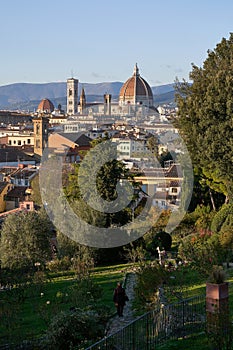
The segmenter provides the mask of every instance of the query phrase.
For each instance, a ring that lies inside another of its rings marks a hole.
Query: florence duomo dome
[[[122,86],[119,93],[118,101],[111,99],[112,95],[106,92],[103,97],[103,103],[86,101],[86,95],[83,87],[82,89],[79,102],[78,101],[78,86],[79,80],[72,78],[67,80],[67,114],[71,116],[76,114],[83,115],[89,115],[128,116],[145,116],[149,113],[153,114],[158,113],[153,103],[153,95],[151,87],[145,79],[140,76],[137,64],[135,64],[133,74]]]
[[[140,76],[139,71],[137,64],[136,64],[134,68],[133,76],[128,79],[123,85],[120,91],[119,98],[119,105],[123,106],[124,105],[128,104],[135,105],[143,105],[148,107],[152,107],[153,105],[153,96],[151,88],[145,79],[144,79]]]

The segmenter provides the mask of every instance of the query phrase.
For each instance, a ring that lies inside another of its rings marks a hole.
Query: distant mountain
[[[163,94],[174,91],[174,84],[165,84],[167,85],[163,85],[151,87],[153,95],[158,95]]]
[[[84,87],[86,96],[87,95],[100,95],[102,96],[107,93],[110,94],[114,95],[112,96],[119,95],[120,89],[122,87],[123,83],[121,82],[104,82],[102,83],[98,83],[94,84],[88,83],[80,83],[79,86],[80,87],[79,89],[81,92],[81,88]]]
[[[175,90],[173,90],[165,93],[154,95],[154,105],[156,106],[162,104],[174,103],[175,101]]]
[[[66,82],[54,82],[52,83],[46,83],[42,84],[32,83],[18,83],[2,86],[0,86],[0,109],[20,110],[33,111],[36,109],[40,101],[44,98],[49,98],[54,104],[56,108],[59,103],[66,109]],[[86,83],[79,83],[79,93],[83,86],[89,103],[94,101],[103,102],[103,95],[106,93],[112,94],[113,98],[117,99],[120,89],[123,84],[122,82],[105,82],[96,84]],[[174,88],[173,84],[168,84],[166,85],[152,87],[152,91],[154,95],[155,104],[174,102]]]
[[[66,83],[60,82],[55,83],[34,84],[30,83],[18,83],[2,86],[0,86],[0,107],[8,101],[8,104],[12,104],[21,102],[25,102],[33,100],[40,100],[47,97],[51,99],[66,95]]]

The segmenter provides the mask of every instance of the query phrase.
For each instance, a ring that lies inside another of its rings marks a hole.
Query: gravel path
[[[106,336],[108,336],[116,332],[127,325],[128,324],[132,322],[135,318],[133,315],[132,304],[132,302],[134,298],[134,287],[136,283],[136,274],[134,273],[130,273],[127,275],[125,288],[127,296],[129,297],[129,301],[126,304],[124,308],[123,317],[119,317],[116,313],[116,315],[112,317],[107,326],[106,331]]]

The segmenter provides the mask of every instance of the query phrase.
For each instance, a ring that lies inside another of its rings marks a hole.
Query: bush
[[[86,310],[76,309],[66,313],[62,312],[53,318],[51,323],[47,331],[44,339],[42,345],[42,349],[50,350],[77,349],[82,343],[84,347],[87,347],[89,342],[95,342],[98,338],[102,338],[104,335],[105,326],[100,320],[99,314],[95,311],[91,310]]]
[[[100,286],[93,282],[89,277],[85,279],[79,281],[69,289],[69,294],[71,298],[72,302],[75,307],[86,307],[87,305],[91,305],[101,298],[103,291],[103,290]]]
[[[221,208],[215,215],[211,223],[211,231],[213,231],[215,233],[219,233],[221,230],[224,224],[228,226],[230,222],[233,226],[233,205],[231,204],[224,204]]]
[[[184,238],[179,245],[178,254],[182,260],[190,262],[191,266],[197,270],[203,275],[206,276],[209,274],[210,268],[214,265],[221,264],[224,257],[224,251],[221,246],[219,239],[219,235],[215,234],[213,235],[209,232],[202,233],[190,235]]]
[[[46,265],[47,269],[52,272],[66,271],[70,269],[71,265],[71,259],[70,261],[69,257],[66,256],[60,259],[57,258],[48,262]]]
[[[146,248],[149,252],[155,256],[157,256],[157,246],[158,248],[159,246],[160,250],[170,251],[171,249],[172,242],[172,238],[170,234],[164,231],[160,231],[153,237],[151,241],[146,247]]]
[[[159,286],[163,284],[167,279],[167,273],[158,263],[154,262],[154,263],[150,265],[146,265],[142,270],[142,271],[138,273],[137,284],[136,289],[135,287],[137,297],[141,303],[149,302],[155,302],[157,298],[156,294]]]

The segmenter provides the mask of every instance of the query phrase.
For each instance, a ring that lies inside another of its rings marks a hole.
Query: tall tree
[[[125,194],[128,188],[127,186],[117,186],[125,180],[130,182],[135,189],[136,185],[130,172],[122,162],[117,160],[116,147],[115,149],[107,135],[105,137],[94,140],[92,144],[94,149],[96,146],[96,151],[88,153],[82,163],[74,167],[73,173],[69,175],[65,190],[66,195],[69,200],[74,211],[83,219],[90,224],[101,227],[108,227],[112,224],[125,224],[131,217],[131,210],[126,206],[121,206],[121,198],[119,194]],[[97,148],[103,141],[107,141],[102,148]],[[100,211],[95,203],[101,203],[101,210]],[[111,211],[108,210],[110,205]],[[129,192],[131,188],[129,185]],[[133,200],[135,198],[133,193]]]
[[[233,34],[231,34],[228,40],[223,38],[213,51],[208,51],[208,56],[204,63],[200,68],[193,64],[190,76],[192,84],[185,82],[181,83],[177,82],[176,86],[177,92],[178,116],[176,123],[187,146],[191,155],[194,165],[201,170],[202,176],[209,188],[222,193],[226,195],[226,200],[233,200],[233,183],[232,179],[233,167],[233,141],[232,137],[233,125]]]
[[[14,269],[23,268],[29,269],[34,268],[36,262],[37,263],[44,264],[47,260],[51,258],[51,248],[50,243],[51,229],[51,225],[44,211],[32,212],[9,215],[4,222],[1,232],[0,249],[0,256],[2,267],[6,267]]]

